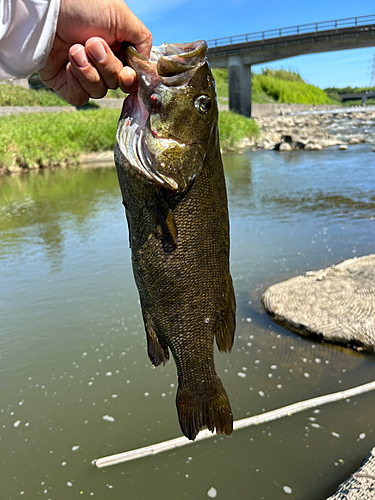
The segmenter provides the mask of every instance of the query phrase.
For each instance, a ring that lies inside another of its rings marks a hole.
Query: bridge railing
[[[362,26],[375,23],[375,15],[371,15],[367,16],[362,16],[322,22],[305,24],[297,26],[288,27],[238,35],[209,40],[207,42],[209,48],[241,43],[263,40],[273,38],[295,35],[306,33],[311,33],[342,28]]]

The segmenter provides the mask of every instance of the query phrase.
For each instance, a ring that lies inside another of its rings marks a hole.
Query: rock
[[[317,337],[325,340],[375,352],[375,254],[363,257],[351,259],[326,269],[308,272],[302,275],[269,287],[262,296],[263,306],[274,321],[289,329],[302,335]]]
[[[373,149],[372,147],[372,152],[375,152],[375,146]]]
[[[348,149],[347,145],[343,144],[340,144],[338,149],[341,150],[346,150]]]
[[[375,458],[375,448],[373,448],[369,455],[364,460],[360,468],[351,477],[341,484],[335,494],[326,500],[368,500],[374,497]]]
[[[320,144],[313,143],[309,143],[305,145],[304,150],[322,150],[322,145]]]
[[[360,141],[359,140],[357,137],[353,137],[349,139],[349,144],[359,144]]]
[[[291,145],[289,143],[285,142],[281,142],[279,145],[278,150],[281,151],[291,151],[292,149]]]
[[[287,135],[283,135],[281,138],[281,142],[288,143],[289,143],[292,149],[303,149],[306,142],[300,135],[294,134],[289,134]]]
[[[324,139],[319,143],[323,146],[321,147],[331,147],[336,145],[341,144],[341,141],[340,141],[335,138],[327,138],[329,139]]]

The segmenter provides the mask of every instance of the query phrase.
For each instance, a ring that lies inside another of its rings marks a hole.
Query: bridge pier
[[[243,115],[247,117],[251,116],[251,64],[244,64],[241,57],[233,55],[233,56],[228,57],[228,76],[229,98],[229,109],[235,112]]]

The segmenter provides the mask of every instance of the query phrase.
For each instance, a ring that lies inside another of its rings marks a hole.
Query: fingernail
[[[85,49],[83,48],[81,48],[74,53],[73,53],[71,57],[72,57],[74,61],[79,67],[83,68],[87,67],[89,63],[88,62],[86,55]]]
[[[87,48],[89,51],[91,57],[98,62],[101,62],[106,58],[107,54],[103,45],[101,42],[95,42],[90,45]]]

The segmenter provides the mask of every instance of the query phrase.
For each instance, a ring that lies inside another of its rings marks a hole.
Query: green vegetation
[[[262,69],[261,75],[266,76],[267,76],[286,81],[295,82],[300,82],[305,83],[301,76],[296,72],[292,70],[286,70],[282,68],[280,69],[276,69],[276,70],[268,68],[263,68],[265,69]],[[254,77],[257,74],[253,74]]]
[[[42,166],[48,166],[56,164],[73,163],[81,154],[96,151],[112,150],[115,145],[116,128],[120,110],[100,109],[70,113],[40,113],[8,116],[0,118],[0,166],[10,168],[15,165],[27,167]]]
[[[108,89],[107,93],[105,97],[109,98],[124,99],[127,95],[118,88],[119,89]]]
[[[212,71],[215,81],[217,93],[218,98],[227,98],[228,96],[228,76],[227,69],[213,69]]]
[[[275,102],[301,104],[332,104],[336,102],[331,98],[322,90],[312,85],[305,83],[301,76],[296,71],[282,69],[274,70],[267,68],[262,70],[262,73],[252,73],[252,103],[271,103]],[[226,69],[214,69],[213,72],[216,82],[219,99],[228,95],[228,78]]]
[[[38,90],[27,89],[19,86],[2,83],[0,86],[0,106],[68,106],[70,105],[53,92],[44,89]]]
[[[253,82],[252,86],[255,92],[259,93],[263,92],[270,96],[274,101],[282,103],[311,104],[332,104],[332,100],[327,95],[324,91],[312,85],[304,83],[303,81],[289,81],[271,76],[260,74],[255,74],[253,78]]]
[[[350,93],[365,92],[370,91],[375,92],[375,87],[353,87],[347,86],[349,87],[336,88],[338,87],[330,87],[323,90],[328,93],[334,93],[338,94],[343,93]]]
[[[15,166],[30,168],[75,163],[83,153],[113,150],[116,142],[116,129],[120,111],[115,109],[99,109],[69,113],[41,113],[7,116],[0,118],[0,167],[11,169]],[[222,112],[219,122],[222,148],[233,148],[242,138],[259,134],[256,122],[230,112]]]
[[[219,128],[221,149],[225,150],[232,149],[236,147],[240,141],[246,137],[255,137],[259,135],[259,129],[257,123],[253,120],[246,118],[230,111],[221,111],[219,115]]]
[[[342,102],[339,94],[349,93],[366,92],[375,92],[375,87],[344,87],[342,88],[331,87],[324,89],[328,96],[332,99],[339,103],[343,106],[347,107],[348,106],[357,106],[361,104],[361,99],[355,99],[347,101]],[[366,105],[375,105],[375,98],[367,98],[366,101]]]

